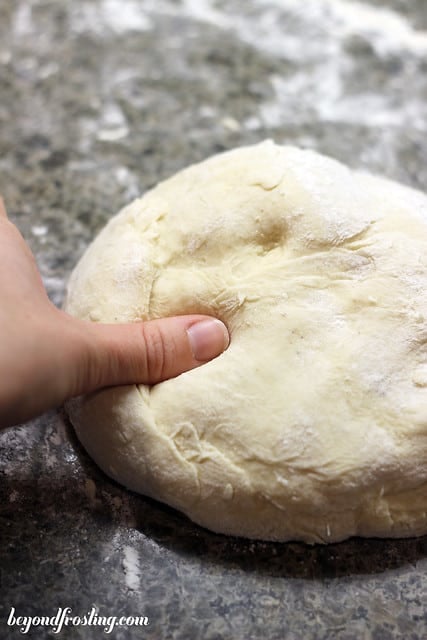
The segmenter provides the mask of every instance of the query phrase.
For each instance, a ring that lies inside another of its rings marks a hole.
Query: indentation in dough
[[[285,218],[275,218],[271,217],[265,212],[261,212],[261,216],[256,218],[255,221],[256,225],[255,238],[256,243],[261,246],[264,252],[268,252],[278,247],[284,246],[286,242],[288,230]]]

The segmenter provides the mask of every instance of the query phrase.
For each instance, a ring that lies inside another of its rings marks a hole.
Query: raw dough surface
[[[328,157],[267,142],[221,154],[182,171],[129,205],[110,221],[85,253],[70,279],[66,309],[72,314],[97,322],[133,321],[176,314],[208,313],[224,320],[232,333],[229,349],[210,363],[155,386],[114,387],[70,402],[67,409],[82,444],[103,470],[125,486],[165,502],[187,514],[194,521],[214,531],[269,540],[337,541],[350,536],[406,536],[427,533],[427,196],[398,184],[351,170]]]

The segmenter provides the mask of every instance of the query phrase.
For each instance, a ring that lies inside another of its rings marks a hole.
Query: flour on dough
[[[71,314],[97,322],[124,322],[187,313],[207,313],[223,320],[231,330],[229,350],[207,364],[152,387],[138,385],[111,388],[69,402],[69,416],[84,447],[106,473],[129,488],[167,503],[213,531],[265,540],[331,542],[354,536],[409,536],[427,533],[427,196],[396,183],[354,171],[320,154],[267,142],[221,154],[181,171],[126,207],[109,222],[85,253],[70,279],[66,308]]]

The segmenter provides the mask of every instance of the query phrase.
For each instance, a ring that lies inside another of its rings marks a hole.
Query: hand
[[[98,324],[74,318],[54,306],[48,298],[33,255],[16,227],[8,219],[3,202],[0,197],[0,427],[5,427],[25,421],[49,409],[60,405],[68,398],[107,386],[137,383],[154,384],[198,366],[215,357],[227,348],[229,341],[228,331],[223,323],[209,316],[197,315],[180,316],[131,324]]]

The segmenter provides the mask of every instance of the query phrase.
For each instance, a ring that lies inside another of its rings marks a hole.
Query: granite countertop
[[[0,0],[0,188],[10,213],[36,255],[50,298],[61,305],[68,275],[90,239],[119,208],[164,177],[215,152],[268,138],[319,150],[346,162],[427,190],[427,5],[424,0],[227,0],[15,0]],[[74,615],[83,615],[95,607],[101,616],[148,616],[148,627],[116,627],[110,636],[99,628],[78,626],[61,631],[59,637],[76,638],[100,637],[187,640],[390,639],[427,638],[427,538],[400,540],[352,540],[328,546],[253,542],[207,533],[173,510],[122,489],[98,470],[78,444],[63,414],[53,411],[35,421],[0,434],[0,554],[1,638],[19,638],[18,628],[6,625],[11,606],[17,615],[56,615],[58,608],[71,607]],[[33,629],[29,637],[57,637],[43,627]]]

